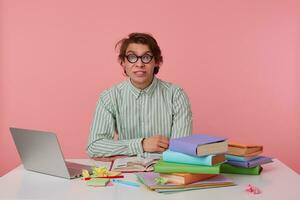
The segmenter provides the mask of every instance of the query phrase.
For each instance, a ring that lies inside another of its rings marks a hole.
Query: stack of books
[[[272,162],[272,158],[270,157],[264,156],[260,156],[263,151],[263,146],[261,145],[254,145],[235,143],[230,143],[228,146],[228,151],[226,155],[225,156],[227,160],[227,162],[221,165],[221,173],[245,174],[248,175],[259,175],[263,169],[261,165]]]
[[[137,176],[140,181],[151,189],[160,192],[171,192],[195,189],[217,187],[231,186],[235,184],[231,180],[220,175],[220,164],[225,162],[225,154],[228,148],[228,144],[225,138],[203,134],[193,134],[195,135],[170,140],[169,149],[163,153],[162,160],[158,161],[154,166],[154,172],[150,174],[138,174]],[[158,178],[162,178],[166,180],[165,184],[157,184],[154,180]]]

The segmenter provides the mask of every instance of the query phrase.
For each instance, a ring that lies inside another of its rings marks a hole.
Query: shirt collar
[[[130,79],[128,79],[128,83],[130,91],[131,91],[136,98],[137,98],[142,94],[140,93],[145,93],[149,95],[151,95],[154,91],[157,85],[157,81],[158,82],[156,77],[154,75],[154,77],[151,84],[146,88],[142,90],[138,88],[137,88],[131,83]]]

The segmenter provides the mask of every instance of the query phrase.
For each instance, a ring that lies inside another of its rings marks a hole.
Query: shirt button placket
[[[143,105],[144,99],[144,93],[145,92],[141,91],[141,99],[140,104],[141,114],[140,118],[141,116],[141,125],[144,129],[144,113],[145,115],[144,110],[144,103]]]

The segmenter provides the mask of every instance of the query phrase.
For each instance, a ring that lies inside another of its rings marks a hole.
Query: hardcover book
[[[160,174],[160,177],[166,178],[167,179],[167,183],[176,184],[189,184],[203,180],[204,180],[217,176],[217,174],[199,174],[181,173],[173,173],[169,174]]]
[[[194,156],[168,150],[164,152],[163,151],[162,157],[163,155],[163,161],[171,162],[188,164],[199,165],[211,166],[214,165],[219,164],[225,161],[225,156],[224,154],[220,154],[203,156]]]
[[[270,157],[262,156],[260,156],[256,158],[251,160],[245,161],[238,161],[228,160],[227,163],[231,165],[243,167],[248,168],[256,167],[256,166],[272,162],[272,158]]]
[[[229,160],[236,161],[249,161],[259,157],[260,156],[246,156],[248,157],[242,156],[238,156],[227,154],[225,154],[225,159],[229,161]]]
[[[263,169],[259,164],[258,166],[251,168],[247,168],[235,166],[226,163],[222,163],[224,164],[221,164],[221,168],[220,169],[221,173],[239,174],[250,175],[259,175]]]
[[[225,138],[224,137],[207,135],[205,134],[192,134],[194,135],[179,138],[173,139],[170,140],[169,149],[172,151],[184,153],[190,155],[199,156],[203,156],[211,154],[216,154],[225,153],[228,149],[228,144]]]
[[[240,156],[247,156],[247,157],[251,156],[255,156],[261,154],[263,151],[263,146],[261,145],[253,145],[247,144],[233,143],[229,143],[228,146],[228,150],[227,154],[235,155]]]
[[[154,164],[154,172],[163,173],[183,173],[202,174],[219,174],[220,172],[220,165],[210,166],[202,166],[198,165],[184,164],[178,163],[166,162],[161,160]]]

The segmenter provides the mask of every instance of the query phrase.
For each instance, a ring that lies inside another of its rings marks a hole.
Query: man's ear
[[[158,66],[154,67],[154,72],[153,70],[154,75],[158,73],[160,68],[161,67]]]
[[[124,63],[124,62],[122,62],[120,63],[123,70],[124,75],[128,76],[127,75],[126,71],[126,67]]]
[[[123,61],[121,61],[120,64],[123,69],[125,69],[125,66]]]

